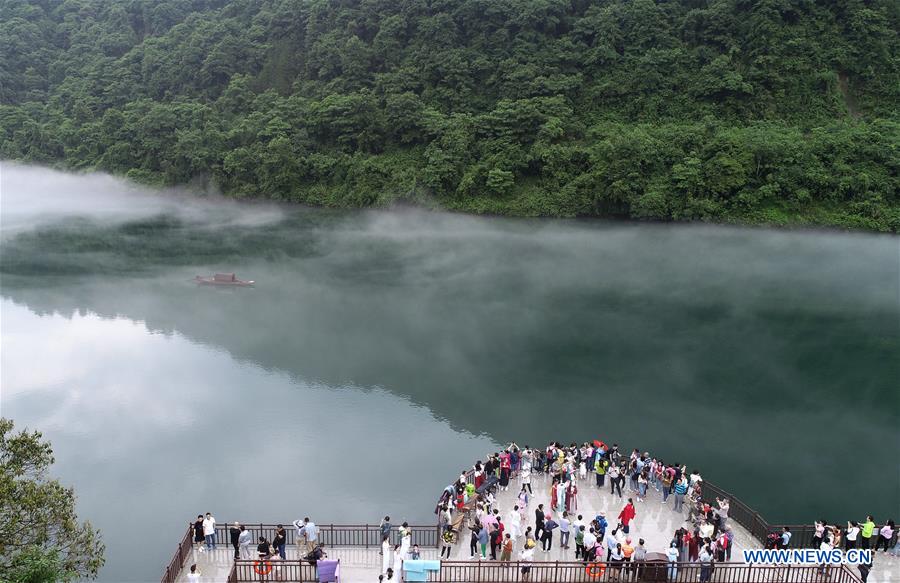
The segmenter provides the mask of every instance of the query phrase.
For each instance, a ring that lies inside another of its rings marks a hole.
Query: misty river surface
[[[2,415],[46,434],[55,449],[54,474],[77,491],[79,515],[101,528],[108,551],[103,581],[158,580],[191,517],[210,510],[221,521],[278,522],[309,516],[319,522],[376,523],[383,515],[431,525],[436,496],[461,470],[505,442],[539,444],[602,439],[689,464],[776,522],[886,518],[899,507],[900,380],[900,247],[897,236],[699,226],[478,218],[411,210],[343,212],[160,195],[105,176],[75,175],[5,164],[0,178]],[[258,282],[253,289],[219,289],[195,285],[193,276],[225,271]]]

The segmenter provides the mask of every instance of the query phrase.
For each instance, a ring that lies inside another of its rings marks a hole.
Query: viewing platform
[[[459,583],[481,581],[494,583],[543,582],[554,583],[567,581],[603,583],[616,580],[614,569],[609,568],[601,575],[590,573],[575,557],[574,532],[568,549],[561,549],[558,528],[554,533],[551,551],[543,552],[538,541],[528,578],[524,579],[518,562],[522,538],[516,545],[511,562],[491,561],[489,545],[487,560],[470,559],[470,530],[463,526],[452,549],[450,561],[443,560],[440,571],[431,573],[427,580]],[[766,530],[777,528],[757,522],[763,520],[739,501],[709,484],[704,484],[703,499],[728,496],[732,504],[728,524],[734,533],[731,562],[716,564],[709,581],[727,583],[793,581],[832,583],[859,583],[859,574],[855,567],[831,566],[823,575],[817,566],[750,566],[742,563],[742,549],[762,548]],[[190,565],[197,564],[204,582],[279,581],[317,581],[315,567],[307,562],[300,563],[292,520],[283,522],[287,532],[286,561],[272,560],[272,572],[262,576],[254,570],[254,561],[234,561],[228,531],[231,522],[217,523],[217,549],[212,552],[199,552],[192,547],[187,533],[175,557],[162,583],[185,581]],[[578,481],[577,506],[571,514],[572,520],[581,513],[586,524],[602,510],[612,526],[628,498],[633,496],[636,513],[628,535],[635,547],[642,537],[650,558],[665,551],[676,529],[687,526],[687,505],[681,514],[674,511],[672,496],[664,505],[661,494],[650,488],[643,503],[625,487],[622,498],[611,494],[608,485],[601,489],[594,486],[593,477],[590,473],[586,479]],[[319,523],[310,515],[319,528],[319,542],[324,543],[328,560],[340,559],[340,582],[375,583],[382,571],[381,538],[378,524],[339,526]],[[535,472],[532,476],[533,496],[527,507],[525,526],[534,526],[534,511],[539,503],[556,518],[557,513],[550,509],[550,477]],[[412,544],[418,545],[422,559],[435,560],[439,558],[439,527],[412,525]],[[900,583],[900,559],[880,552],[867,581],[873,583]],[[508,490],[496,492],[494,507],[499,508],[502,521],[517,502],[520,481],[513,477]],[[644,573],[621,571],[618,581],[667,581],[664,571],[644,567]],[[274,525],[245,524],[254,537],[250,550],[255,558],[257,537],[274,538]],[[679,564],[676,582],[695,582],[700,580],[700,565]],[[795,526],[792,540],[798,548],[809,542],[811,534],[801,526]],[[394,526],[391,543],[399,544],[399,534]],[[403,516],[391,516],[395,524],[405,521]],[[379,518],[377,510],[373,509],[373,518]],[[268,565],[256,566],[266,572]],[[394,581],[402,580],[395,574]]]

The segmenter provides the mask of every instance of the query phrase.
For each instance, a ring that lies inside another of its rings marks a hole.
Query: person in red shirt
[[[632,498],[629,498],[627,503],[620,513],[618,517],[622,525],[623,532],[627,534],[629,533],[629,524],[631,520],[635,518],[636,514]]]

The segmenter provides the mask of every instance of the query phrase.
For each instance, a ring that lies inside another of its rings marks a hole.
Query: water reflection
[[[159,573],[189,517],[212,509],[221,520],[278,521],[309,515],[336,522],[376,522],[385,512],[417,521],[429,520],[435,495],[452,477],[447,468],[457,468],[497,446],[488,438],[464,435],[435,420],[427,410],[378,388],[367,391],[300,382],[284,374],[267,372],[252,364],[235,362],[226,352],[196,345],[179,334],[151,334],[142,323],[93,315],[36,315],[25,307],[3,299],[2,376],[4,413],[23,425],[39,428],[53,441],[57,462],[54,472],[77,489],[80,513],[103,530],[109,557],[101,577],[108,581],[151,580]],[[134,548],[135,536],[142,537],[140,548]]]

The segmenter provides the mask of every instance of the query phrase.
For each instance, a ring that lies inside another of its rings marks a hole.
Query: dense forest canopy
[[[825,224],[900,232],[900,118],[900,2],[888,0],[6,0],[0,3],[0,157],[121,173],[150,184],[208,183],[234,196],[262,197],[334,206],[384,205],[399,200],[464,211],[547,216],[617,216],[652,219]]]

